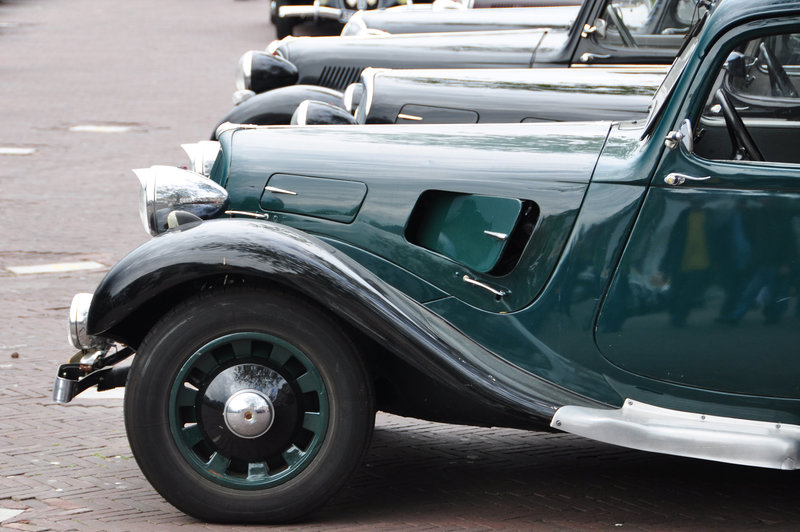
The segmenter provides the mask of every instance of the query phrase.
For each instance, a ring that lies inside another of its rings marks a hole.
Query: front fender
[[[218,220],[203,223],[186,230],[168,232],[145,243],[115,265],[96,290],[89,314],[87,329],[91,334],[100,335],[119,325],[152,299],[187,281],[223,275],[241,275],[276,283],[309,297],[442,385],[469,395],[486,405],[535,421],[549,421],[557,408],[566,404],[596,404],[515,367],[471,340],[437,315],[390,286],[358,263],[314,237],[291,228],[267,222],[246,220]]]
[[[231,109],[217,124],[212,135],[212,140],[216,140],[216,129],[223,123],[266,125],[288,125],[295,110],[300,103],[306,100],[313,100],[320,101],[341,107],[343,106],[343,94],[335,90],[313,85],[293,85],[275,89],[256,95]]]

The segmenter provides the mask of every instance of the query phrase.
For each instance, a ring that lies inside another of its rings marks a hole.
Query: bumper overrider
[[[88,334],[86,325],[93,295],[84,292],[74,295],[69,314],[69,341],[78,351],[67,364],[60,365],[54,384],[53,400],[58,403],[67,403],[87,389],[96,385],[99,392],[126,385],[129,365],[115,366],[133,354],[133,350],[128,347],[111,352],[115,342],[108,339]]]
[[[207,177],[219,151],[219,143],[205,141],[200,143],[183,145],[191,160],[191,170],[165,166],[154,166],[150,168],[134,170],[141,183],[140,200],[140,214],[145,230],[154,236],[179,226],[217,217],[224,213],[234,213],[225,210],[228,204],[227,191]],[[67,403],[90,387],[97,386],[98,392],[125,386],[129,365],[117,365],[135,353],[131,347],[118,347],[113,340],[89,333],[88,322],[94,294],[80,293],[74,296],[69,312],[68,329],[69,343],[78,350],[67,363],[60,366],[54,383],[53,400],[58,403]]]

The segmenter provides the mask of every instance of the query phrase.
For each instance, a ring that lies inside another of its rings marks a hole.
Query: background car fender
[[[271,90],[258,94],[235,106],[217,123],[210,139],[216,140],[216,129],[223,123],[269,125],[289,125],[292,115],[299,104],[305,100],[315,100],[338,106],[343,106],[343,94],[335,90],[313,85],[294,85]]]
[[[257,220],[216,220],[195,225],[187,229],[168,232],[147,242],[122,259],[107,275],[95,292],[87,326],[90,334],[102,334],[136,347],[144,333],[162,315],[190,293],[197,293],[198,287],[241,277],[255,283],[274,283],[304,295],[439,383],[468,397],[478,403],[500,409],[532,425],[549,421],[557,408],[566,404],[604,406],[545,381],[504,361],[468,338],[448,323],[387,284],[344,254],[312,236],[288,227]]]

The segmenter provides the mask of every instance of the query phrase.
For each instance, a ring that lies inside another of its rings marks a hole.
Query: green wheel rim
[[[270,335],[261,333],[243,332],[223,336],[201,347],[181,367],[171,386],[168,409],[170,429],[174,442],[189,465],[202,476],[222,486],[239,489],[263,489],[283,483],[302,472],[318,453],[327,432],[329,413],[329,400],[323,379],[310,359],[290,343]],[[228,410],[220,409],[226,396],[253,391],[271,398],[275,421],[258,437],[241,437],[220,421]]]

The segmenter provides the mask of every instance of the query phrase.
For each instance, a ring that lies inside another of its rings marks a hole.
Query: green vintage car
[[[93,294],[75,296],[69,324],[77,355],[58,371],[54,399],[64,403],[95,383],[102,389],[126,384],[125,419],[132,450],[145,476],[170,503],[204,520],[279,522],[302,518],[329,498],[348,478],[368,446],[376,409],[445,422],[563,431],[631,448],[768,468],[800,468],[800,309],[798,305],[800,224],[800,0],[723,0],[696,24],[653,101],[649,118],[631,122],[266,128],[229,126],[211,165],[197,164],[211,176],[170,167],[142,169],[142,218],[155,237],[117,263]],[[116,362],[136,351],[130,371]]]

